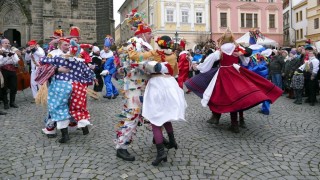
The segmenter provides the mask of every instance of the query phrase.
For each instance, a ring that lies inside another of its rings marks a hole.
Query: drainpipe
[[[290,17],[291,23],[290,21],[291,25],[291,29],[295,30],[294,31],[294,37],[295,41],[294,42],[296,48],[296,40],[297,42],[296,35],[296,31],[294,27],[293,26],[293,22],[292,24],[293,20],[292,21],[293,17],[293,13],[292,4],[292,0],[289,0],[290,4],[290,8],[291,18]]]
[[[212,24],[211,19],[211,0],[209,0],[209,25],[210,23],[209,27],[210,35],[210,39],[212,39],[212,29],[211,22]]]

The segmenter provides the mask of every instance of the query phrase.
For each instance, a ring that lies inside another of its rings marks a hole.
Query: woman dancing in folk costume
[[[115,141],[117,150],[116,155],[124,160],[129,161],[134,161],[135,157],[128,152],[127,148],[131,144],[133,140],[133,136],[136,132],[138,123],[143,121],[141,114],[143,94],[147,81],[148,77],[142,70],[138,68],[139,65],[137,60],[128,58],[127,54],[127,50],[131,47],[133,51],[139,52],[143,52],[147,51],[152,50],[152,46],[149,44],[152,38],[152,33],[151,28],[144,24],[142,19],[142,15],[135,10],[133,10],[128,16],[129,25],[132,25],[132,30],[135,30],[134,37],[127,42],[129,44],[125,47],[122,47],[122,53],[127,55],[122,55],[122,61],[123,67],[118,70],[124,74],[123,80],[119,80],[119,83],[123,85],[123,89],[120,91],[123,93],[124,103],[122,113],[119,115],[121,119],[119,123],[115,126],[116,130],[117,139],[113,140]]]
[[[231,125],[230,129],[234,132],[239,132],[239,126],[237,113],[255,106],[265,101],[273,102],[282,95],[282,90],[278,88],[270,82],[257,74],[242,67],[238,64],[239,60],[239,56],[243,55],[242,51],[235,42],[232,33],[227,31],[219,40],[219,44],[220,50],[218,50],[208,56],[203,63],[199,64],[196,68],[200,70],[202,74],[212,69],[212,65],[217,61],[220,60],[220,66],[217,70],[205,91],[204,91],[201,103],[204,107],[209,106],[210,110],[215,113],[225,113],[230,112],[231,120]],[[249,63],[243,61],[244,64]]]
[[[80,57],[81,45],[77,44],[74,40],[62,39],[59,40],[59,49],[50,52],[47,57],[42,60],[42,64],[48,64],[55,67],[55,72],[52,76],[50,85],[48,89],[48,108],[51,121],[56,122],[57,126],[57,129],[61,129],[62,137],[59,141],[61,143],[66,143],[69,139],[68,128],[71,116],[77,122],[78,128],[83,129],[83,134],[87,134],[90,116],[89,112],[86,109],[86,92],[87,84],[92,83],[95,77],[94,72],[84,63],[84,59]],[[68,50],[70,54],[67,54]],[[77,94],[73,93],[77,91]],[[71,47],[69,44],[70,41]]]
[[[105,62],[103,66],[103,70],[100,75],[104,76],[104,82],[106,86],[106,95],[102,97],[110,99],[112,98],[115,99],[119,94],[118,90],[116,88],[113,84],[111,80],[112,80],[112,75],[116,72],[116,68],[114,62],[114,57],[113,53],[110,49],[110,48],[113,44],[113,39],[112,37],[108,35],[105,39],[104,44],[104,49],[100,54],[101,57]]]
[[[152,163],[152,165],[157,166],[162,161],[167,162],[167,153],[164,149],[163,138],[163,134],[161,129],[162,125],[167,131],[169,138],[169,149],[173,148],[177,149],[177,144],[174,137],[173,127],[172,126],[171,121],[185,121],[185,110],[187,106],[184,96],[184,92],[179,86],[174,77],[178,74],[178,69],[176,59],[176,55],[171,51],[170,47],[172,46],[173,42],[169,36],[162,36],[157,39],[157,43],[161,50],[154,50],[147,52],[141,53],[134,51],[129,51],[129,58],[137,61],[140,59],[152,59],[161,64],[161,70],[155,70],[151,75],[151,77],[148,82],[146,88],[144,95],[144,101],[142,111],[142,116],[150,121],[157,148],[157,154],[156,158]],[[157,69],[157,65],[153,68]]]

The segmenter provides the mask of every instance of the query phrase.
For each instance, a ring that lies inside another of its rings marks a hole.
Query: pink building
[[[217,40],[226,30],[228,26],[234,34],[236,39],[242,36],[252,28],[258,28],[265,36],[278,42],[281,47],[283,44],[283,25],[282,4],[282,0],[211,0],[211,25],[212,39]]]

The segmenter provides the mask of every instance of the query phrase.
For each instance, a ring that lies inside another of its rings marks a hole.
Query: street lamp
[[[178,38],[178,34],[176,30],[175,35],[175,49],[177,49]]]
[[[60,18],[57,22],[58,24],[58,28],[61,29],[62,20]]]

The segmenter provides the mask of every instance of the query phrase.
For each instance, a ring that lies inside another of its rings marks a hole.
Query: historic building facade
[[[69,34],[69,27],[73,25],[78,26],[81,30],[81,41],[88,43],[98,42],[98,44],[103,44],[104,38],[106,34],[114,35],[113,3],[113,0],[67,0],[69,1],[61,0],[0,0],[0,32],[3,32],[5,36],[12,41],[15,40],[19,45],[24,46],[31,39],[35,39],[43,43],[47,43],[52,35],[54,30],[60,26],[64,30],[65,34]]]
[[[265,36],[278,42],[281,47],[283,44],[283,33],[282,0],[211,0],[211,21],[212,39],[216,40],[227,30],[228,26],[233,33],[236,39],[241,36],[247,32],[252,28],[258,28]]]
[[[308,21],[307,28],[307,33],[306,38],[311,39],[313,42],[320,41],[320,0],[309,0],[307,6],[307,23]]]
[[[184,39],[187,41],[186,48],[188,49],[193,48],[195,44],[200,41],[206,41],[210,36],[210,11],[209,0],[140,0],[126,0],[123,4],[119,10],[120,16],[121,42],[125,41],[133,35],[133,33],[127,25],[125,20],[126,16],[131,10],[135,8],[146,15],[146,21],[151,26],[155,38],[163,35],[167,35],[171,37],[179,43],[180,39]]]

